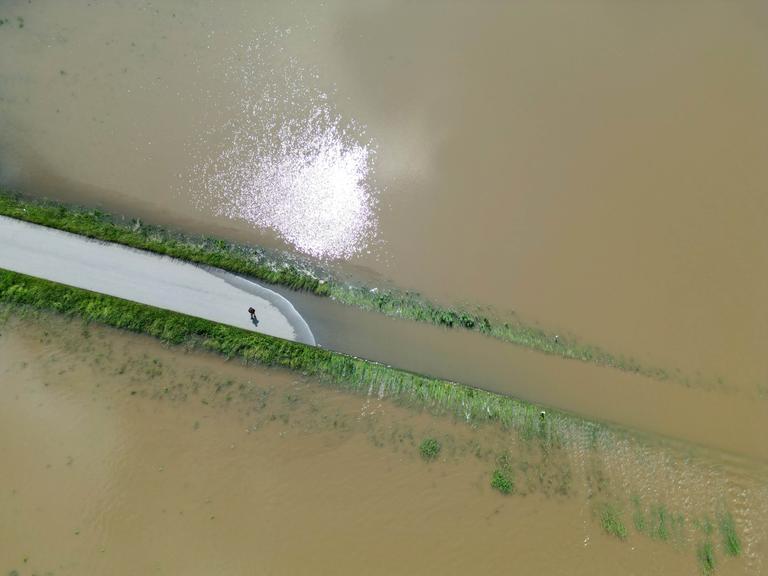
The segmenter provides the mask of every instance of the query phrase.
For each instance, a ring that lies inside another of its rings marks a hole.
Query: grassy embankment
[[[305,291],[365,310],[450,328],[458,328],[479,332],[498,339],[545,353],[633,372],[659,379],[670,377],[664,370],[643,365],[633,359],[611,354],[597,347],[579,343],[569,338],[555,338],[553,334],[520,322],[502,322],[484,315],[461,309],[442,307],[413,292],[353,285],[336,278],[326,271],[285,253],[270,252],[260,248],[249,247],[217,239],[187,235],[160,227],[147,225],[135,220],[127,222],[104,212],[44,201],[33,200],[0,188],[0,214],[97,239],[121,244],[249,276],[265,282]]]

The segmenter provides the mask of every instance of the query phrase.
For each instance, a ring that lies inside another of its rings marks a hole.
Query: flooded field
[[[21,574],[250,573],[507,573],[512,565],[521,571],[579,574],[707,573],[700,550],[710,550],[717,574],[761,574],[765,555],[768,505],[765,470],[747,462],[602,428],[589,445],[549,445],[494,426],[473,427],[367,396],[344,395],[286,372],[265,370],[167,348],[153,340],[46,316],[11,317],[4,323],[0,337],[0,511],[0,570]],[[503,494],[490,486],[495,471],[510,479],[511,494]],[[433,459],[420,456],[420,445],[431,437],[441,446]],[[740,551],[736,558],[728,555],[725,535],[734,534]]]

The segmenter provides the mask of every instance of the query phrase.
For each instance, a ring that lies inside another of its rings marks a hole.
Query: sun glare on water
[[[240,56],[227,62],[227,75],[236,96],[236,106],[227,110],[226,121],[206,135],[205,142],[219,142],[220,148],[213,151],[207,146],[199,153],[194,178],[200,205],[230,218],[246,220],[256,227],[271,230],[300,252],[320,259],[347,259],[365,250],[376,233],[376,192],[373,182],[374,145],[354,121],[344,120],[334,109],[327,94],[317,87],[318,74],[301,66],[296,59],[286,56],[281,46],[282,34],[276,34],[274,38],[243,47]]]

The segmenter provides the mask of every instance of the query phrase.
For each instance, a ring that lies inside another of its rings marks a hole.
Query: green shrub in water
[[[507,471],[500,469],[495,469],[492,475],[491,482],[491,486],[503,494],[511,494],[514,490],[514,481]]]
[[[627,530],[621,518],[619,510],[615,507],[611,505],[605,505],[601,511],[601,525],[605,532],[622,540],[627,539]]]
[[[713,546],[711,541],[706,541],[699,544],[697,548],[697,556],[702,573],[706,575],[713,574],[715,567],[715,559]]]
[[[426,460],[431,460],[435,459],[438,455],[441,449],[441,445],[437,439],[431,438],[425,438],[421,443],[419,447],[420,455]]]
[[[736,530],[732,515],[728,512],[724,512],[719,517],[719,526],[723,547],[727,554],[735,557],[739,555],[741,551],[741,542]]]

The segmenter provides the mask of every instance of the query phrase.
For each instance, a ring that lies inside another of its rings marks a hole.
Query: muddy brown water
[[[767,499],[764,468],[706,451],[693,451],[650,439],[640,440],[606,431],[593,447],[570,445],[545,451],[495,426],[474,427],[372,397],[343,394],[283,371],[271,371],[166,347],[154,340],[46,316],[20,318],[13,315],[0,327],[0,571],[24,574],[273,574],[359,574],[496,573],[601,574],[698,573],[695,547],[708,539],[712,542],[719,574],[761,574],[765,560]],[[725,556],[716,527],[709,537],[701,526],[726,508],[732,514],[743,546],[741,558]],[[669,516],[666,539],[645,535],[633,527],[631,494],[646,513],[663,504]],[[490,475],[502,453],[515,464],[515,494],[504,496],[489,487]],[[627,530],[626,542],[602,532],[598,510],[609,501],[621,507]],[[438,438],[443,447],[437,459],[426,463],[418,454],[418,443],[427,436]]]
[[[395,345],[399,337],[380,338],[378,322],[365,315],[351,317],[355,334],[336,337],[375,351],[370,356],[585,414],[764,458],[765,400],[768,389],[768,309],[766,303],[768,242],[764,234],[768,87],[763,3],[700,2],[696,7],[587,3],[578,7],[549,2],[388,4],[247,2],[137,4],[52,2],[3,2],[0,13],[0,181],[33,194],[93,205],[191,231],[274,246],[288,246],[291,220],[269,227],[219,214],[254,175],[242,169],[256,153],[271,151],[250,118],[259,115],[325,136],[347,148],[355,143],[375,149],[364,187],[371,195],[341,197],[370,203],[376,212],[377,236],[357,238],[361,253],[334,265],[354,277],[416,289],[447,303],[471,302],[557,330],[685,376],[689,388],[663,385],[503,349],[481,340],[414,331],[406,340],[433,334],[438,344],[421,343],[409,351]],[[300,123],[302,115],[321,108],[368,129],[345,137]],[[344,212],[345,203],[328,191],[300,187],[291,203]],[[349,183],[338,159],[311,164],[331,182]],[[214,184],[195,175],[225,151],[233,158],[213,166]],[[460,344],[467,350],[460,363],[444,354]],[[304,140],[287,141],[304,154]]]

